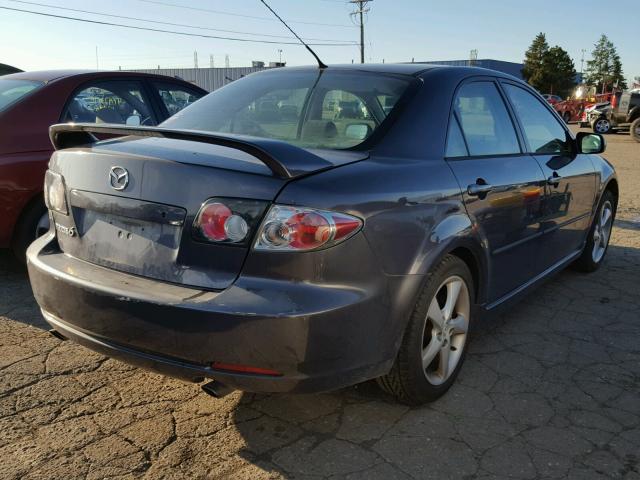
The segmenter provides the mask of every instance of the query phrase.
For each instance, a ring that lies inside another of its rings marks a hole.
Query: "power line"
[[[208,35],[159,29],[137,26],[127,25],[95,20],[84,19],[80,18],[27,10],[8,7],[0,5],[0,9],[54,18],[62,19],[108,26],[112,26],[137,30],[171,34],[185,36],[223,40],[236,41],[250,43],[276,44],[283,45],[299,45],[298,42],[275,41],[265,40],[249,39],[230,37]],[[353,43],[313,43],[309,45],[320,46],[353,46]]]
[[[258,34],[249,32],[219,29],[207,27],[176,23],[145,19],[143,18],[126,16],[71,8],[48,4],[21,0],[8,0],[12,2],[49,8],[54,8],[60,10],[97,15],[105,17],[116,18],[150,23],[163,25],[183,27],[194,29],[248,35],[261,37],[282,38],[291,38],[287,36],[268,34]],[[308,40],[324,41],[329,42],[340,42],[349,43],[345,40],[338,40],[315,38],[308,38]]]
[[[141,2],[166,6],[172,7],[206,12],[245,18],[267,21],[277,21],[271,18],[259,16],[255,16],[225,11],[207,9],[176,4],[155,0],[137,0]],[[333,24],[312,22],[289,20],[287,22],[311,25],[330,26],[334,27],[353,28],[351,25],[339,24]]]

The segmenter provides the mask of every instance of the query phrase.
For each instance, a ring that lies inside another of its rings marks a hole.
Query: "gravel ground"
[[[140,478],[347,478],[351,479],[434,478],[607,478],[640,479],[640,188],[640,145],[625,135],[610,135],[607,156],[618,169],[621,187],[619,215],[605,266],[592,276],[564,271],[503,316],[485,322],[470,347],[470,354],[455,386],[443,399],[419,409],[396,404],[371,382],[329,394],[304,396],[260,395],[235,393],[219,401],[205,395],[198,387],[139,370],[50,336],[33,300],[26,275],[0,252],[0,479]]]

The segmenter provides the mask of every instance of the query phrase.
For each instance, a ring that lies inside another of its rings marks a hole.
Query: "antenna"
[[[320,69],[326,69],[327,65],[323,63],[315,52],[296,34],[276,12],[267,4],[265,0],[260,0],[273,14],[300,42],[301,44],[305,46],[307,50],[311,53],[316,60]]]

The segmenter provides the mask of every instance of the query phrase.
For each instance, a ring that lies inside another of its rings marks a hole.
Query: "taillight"
[[[614,93],[611,97],[611,105],[612,109],[616,109],[618,102],[618,96],[615,94]]]
[[[59,174],[48,170],[45,175],[44,190],[45,203],[48,209],[67,215],[68,213],[68,208],[66,198],[66,190],[63,177]]]
[[[247,245],[260,220],[267,206],[267,202],[239,199],[216,198],[209,200],[202,205],[193,225],[193,236],[199,240],[216,243],[225,243],[237,245]]]
[[[258,250],[289,251],[306,251],[329,247],[345,240],[356,233],[362,227],[362,220],[346,214],[300,207],[273,205],[266,216],[258,233],[254,248]]]

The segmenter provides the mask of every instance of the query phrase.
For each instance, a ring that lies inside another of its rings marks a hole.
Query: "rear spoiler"
[[[49,135],[55,150],[69,148],[90,146],[101,140],[92,134],[120,136],[155,137],[211,144],[240,150],[260,160],[278,177],[288,179],[332,167],[332,163],[304,149],[282,141],[234,135],[222,135],[208,132],[189,130],[176,130],[158,127],[136,126],[127,126],[112,124],[69,123],[52,125],[49,129]]]

